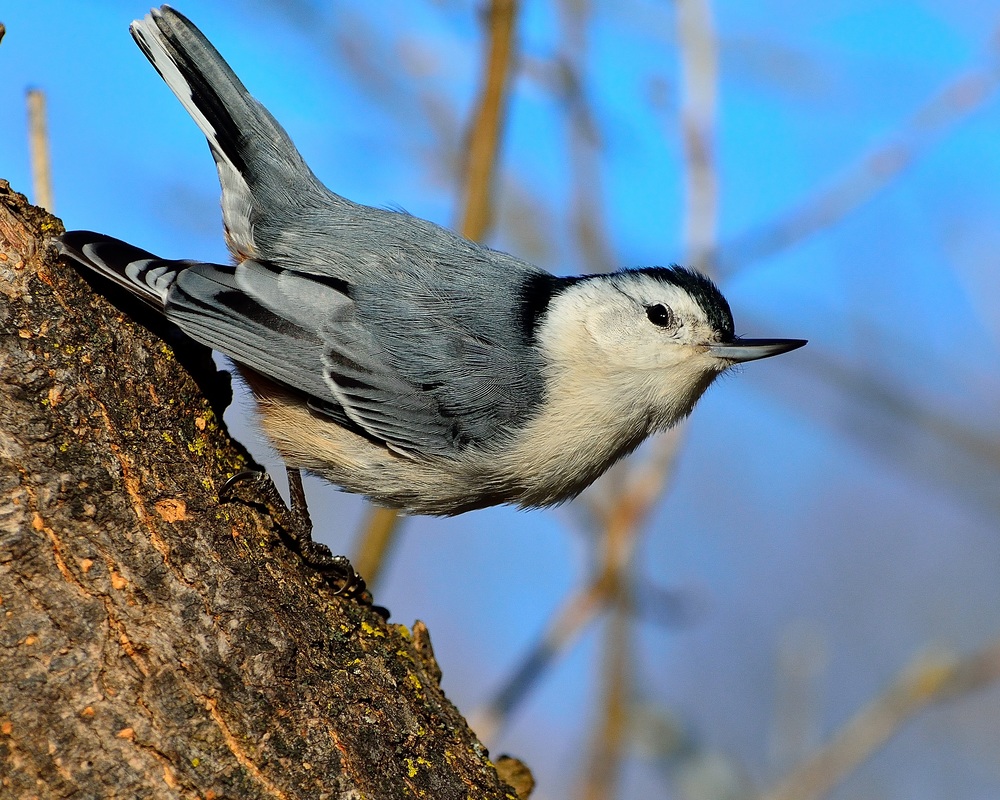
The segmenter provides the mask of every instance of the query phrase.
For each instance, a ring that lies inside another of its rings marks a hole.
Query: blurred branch
[[[682,422],[659,436],[645,450],[612,468],[601,482],[585,495],[590,515],[602,525],[616,514],[616,508],[626,497],[631,498],[629,502],[640,505],[648,511],[663,496],[674,468],[675,463],[686,429],[686,422]]]
[[[496,164],[513,61],[514,33],[518,7],[517,0],[491,0],[487,16],[488,42],[477,109],[470,127],[464,196],[465,201],[460,230],[464,237],[480,240],[486,232],[491,216],[491,197],[495,180]],[[392,549],[399,522],[399,513],[390,509],[372,509],[362,530],[356,556],[359,571],[371,587],[380,572],[387,554]]]
[[[791,247],[822,229],[832,226],[878,193],[915,162],[935,141],[981,106],[1000,86],[1000,31],[993,30],[985,65],[959,77],[929,99],[901,127],[891,139],[867,154],[847,168],[839,180],[816,194],[782,217],[734,239],[721,247],[716,255],[716,266],[719,274],[729,274],[751,263]]]
[[[718,68],[718,49],[709,0],[682,0],[676,4],[677,35],[681,72],[681,105],[680,116],[686,160],[685,179],[686,195],[684,221],[684,239],[690,265],[701,271],[709,271],[711,254],[716,246],[718,207],[718,184],[714,160],[714,134],[717,100]]]
[[[993,516],[1000,513],[1000,497],[995,490],[1000,477],[1000,438],[984,423],[963,419],[954,412],[944,412],[929,407],[927,402],[888,382],[884,370],[866,368],[847,363],[819,349],[810,349],[808,356],[775,371],[768,382],[758,385],[840,433],[845,431],[880,458],[895,467],[905,469],[936,486],[944,487]],[[817,402],[816,386],[804,377],[812,377],[826,387],[844,393],[845,403]],[[919,356],[927,374],[946,374],[947,365],[935,362],[924,353]],[[887,346],[899,354],[903,345],[889,342]],[[878,351],[870,350],[875,359],[878,364]]]
[[[689,590],[668,589],[654,584],[647,579],[640,581],[638,576],[632,588],[634,596],[630,605],[630,610],[635,619],[663,628],[675,629],[692,624],[702,618],[708,605],[704,598]]]
[[[362,527],[363,535],[358,547],[358,552],[353,561],[356,571],[364,577],[368,586],[374,586],[380,577],[389,552],[394,542],[394,535],[398,528],[400,518],[397,510],[368,503],[366,509],[366,513]]]
[[[582,64],[586,51],[586,23],[589,6],[585,0],[564,0],[558,4],[563,35],[562,54],[557,60],[559,81],[557,86],[566,111],[568,143],[572,167],[571,224],[588,271],[603,272],[610,270],[612,259],[603,221],[599,160],[600,136],[586,100]],[[560,655],[574,643],[579,635],[606,607],[623,565],[612,564],[607,550],[607,556],[592,580],[568,598],[553,616],[540,637],[483,709],[472,715],[474,728],[485,741],[490,741],[500,730],[517,707]]]
[[[487,231],[491,216],[491,196],[494,184],[497,157],[513,60],[514,38],[514,27],[517,11],[517,0],[491,0],[488,15],[489,44],[485,69],[485,75],[475,116],[469,133],[463,215],[459,229],[462,235],[471,239],[481,239]]]
[[[621,604],[630,615],[634,610],[632,601],[635,594],[628,571],[638,536],[649,514],[665,491],[681,436],[680,431],[676,428],[663,435],[651,450],[649,457],[638,465],[635,478],[626,484],[620,484],[614,497],[605,502],[593,501],[588,507],[601,534],[600,538],[603,548],[596,577],[566,600],[553,616],[543,633],[518,666],[482,710],[470,715],[470,723],[484,741],[490,741],[502,728],[511,715],[560,655],[569,649],[579,636],[616,598],[627,597],[628,601]],[[626,469],[621,465],[614,470]]]
[[[570,225],[586,272],[593,273],[609,272],[615,268],[613,250],[608,238],[603,205],[603,180],[600,157],[603,146],[602,138],[588,101],[584,81],[582,60],[586,49],[584,26],[568,19],[564,23],[566,41],[563,54],[558,61],[561,97],[566,106],[568,146],[571,169]]]
[[[485,708],[470,717],[472,726],[484,741],[489,741],[500,729],[512,713],[558,656],[567,650],[585,628],[615,599],[622,595],[637,538],[636,534],[650,509],[647,499],[640,494],[625,493],[602,521],[602,555],[598,574],[588,585],[571,596],[553,617],[542,636]]]
[[[603,533],[606,546],[604,564],[611,582],[608,597],[616,611],[609,622],[605,646],[604,701],[590,747],[583,796],[588,800],[610,800],[617,796],[625,750],[624,733],[629,726],[631,702],[631,620],[628,610],[633,598],[631,566],[633,552],[648,515],[664,491],[672,472],[682,432],[676,429],[652,444],[650,455],[643,461],[629,461],[618,491],[604,508],[592,506]],[[718,82],[717,43],[709,0],[679,0],[676,4],[678,52],[682,77],[681,123],[685,148],[685,179],[684,242],[688,257],[696,268],[705,270],[716,245],[718,190],[713,151]]]
[[[638,537],[650,512],[666,491],[683,435],[683,426],[677,426],[652,443],[645,459],[632,458],[611,469],[587,494],[588,525],[599,532],[598,540],[603,547],[596,578],[570,598],[555,615],[540,638],[483,711],[473,716],[474,727],[486,741],[491,738],[561,653],[567,649],[604,608],[613,605],[618,612],[610,624],[608,647],[614,646],[615,636],[627,639],[633,593],[629,568]],[[688,252],[711,252],[716,224],[716,182],[711,152],[717,72],[715,65],[715,39],[706,0],[683,0],[699,7],[688,11],[680,36],[690,37],[682,51],[689,77],[689,105],[682,113],[692,144],[687,164],[696,177],[688,176]],[[563,86],[568,105],[574,172],[574,227],[589,269],[605,272],[611,265],[611,249],[604,232],[597,156],[600,137],[585,98],[581,63],[586,50],[585,27],[588,5],[580,0],[564,0],[562,4],[566,44],[563,60]],[[585,782],[591,797],[611,796],[621,754],[613,734],[619,717],[627,714],[627,701],[614,685],[606,685],[606,699],[587,763],[595,765]]]
[[[35,204],[51,212],[53,211],[53,197],[51,164],[46,119],[46,99],[43,91],[31,88],[26,94],[29,128],[29,143],[34,199]]]
[[[776,667],[773,724],[768,743],[768,754],[774,773],[783,773],[814,751],[821,738],[821,680],[825,675],[829,661],[827,639],[817,627],[796,621],[786,627],[779,638]]]
[[[1,43],[6,32],[5,24],[1,23],[0,24],[0,41]]]
[[[603,699],[599,725],[595,729],[582,790],[579,794],[585,800],[612,800],[616,795],[621,772],[621,765],[628,738],[632,690],[632,665],[634,656],[631,646],[631,622],[628,612],[628,602],[623,593],[619,593],[615,605],[615,613],[608,619],[604,649],[604,664],[602,677]]]
[[[552,618],[543,634],[507,680],[484,707],[469,716],[470,725],[484,743],[493,741],[513,712],[561,653],[567,650],[585,628],[603,611],[608,593],[608,579],[606,571],[586,587],[572,595]]]
[[[1000,639],[963,660],[949,661],[938,658],[920,657],[904,670],[889,689],[857,714],[832,739],[770,790],[761,795],[761,800],[811,800],[822,797],[875,753],[917,713],[930,705],[980,689],[1000,681]]]
[[[868,418],[872,407],[901,424],[908,424],[911,428],[925,431],[979,464],[979,469],[988,468],[1000,475],[1000,442],[985,433],[981,425],[969,425],[927,407],[920,401],[899,388],[888,385],[881,377],[882,373],[840,363],[820,350],[807,361],[805,366],[835,385],[849,392]],[[869,419],[860,432],[870,439],[872,430]],[[927,367],[932,366],[926,356],[922,356]],[[955,469],[952,462],[948,469]]]

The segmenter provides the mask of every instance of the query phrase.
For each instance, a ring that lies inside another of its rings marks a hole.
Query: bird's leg
[[[328,546],[313,540],[312,533],[313,527],[306,499],[300,469],[286,467],[290,499],[290,513],[293,520],[293,528],[288,534],[295,540],[304,559],[312,566],[324,572],[332,572],[344,577],[344,585],[337,590],[337,594],[352,597],[361,597],[366,594],[366,585],[364,580],[354,569],[349,559],[342,555],[334,555]]]
[[[367,605],[371,605],[371,595],[367,591],[364,579],[356,572],[347,557],[333,554],[329,547],[313,540],[311,520],[299,469],[287,468],[291,508],[287,508],[277,488],[266,472],[251,470],[240,472],[229,479],[220,490],[220,498],[224,500],[235,499],[235,488],[243,483],[250,486],[252,497],[247,501],[263,507],[282,531],[294,542],[302,557],[307,563],[341,584],[336,590],[336,594],[355,599]]]

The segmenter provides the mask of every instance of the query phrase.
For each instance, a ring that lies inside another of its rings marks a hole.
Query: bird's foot
[[[265,471],[247,470],[236,474],[227,480],[219,492],[220,500],[227,501],[236,500],[263,508],[281,530],[292,540],[304,561],[324,574],[336,586],[335,594],[352,599],[373,608],[387,618],[388,613],[376,606],[362,576],[355,571],[349,559],[342,555],[334,555],[330,548],[312,539],[312,527],[299,471],[288,469],[291,508],[286,507],[284,501],[270,476]]]

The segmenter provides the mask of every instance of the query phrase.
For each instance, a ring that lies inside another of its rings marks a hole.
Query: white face
[[[705,312],[696,300],[684,289],[641,273],[620,273],[599,281],[590,281],[581,286],[581,296],[573,303],[592,344],[610,363],[627,370],[652,371],[681,369],[685,373],[721,371],[727,364],[707,353],[707,346],[719,342],[719,334],[710,323]]]
[[[711,282],[693,272],[652,268],[580,279],[553,296],[535,332],[535,341],[544,358],[546,393],[543,410],[526,430],[524,453],[575,453],[581,484],[592,479],[611,462],[630,451],[650,433],[670,427],[691,412],[693,406],[716,377],[734,363],[775,355],[805,344],[798,340],[735,340],[728,304]]]
[[[647,420],[652,429],[667,427],[686,415],[714,378],[732,363],[711,355],[708,347],[721,339],[701,305],[684,289],[640,272],[624,272],[580,282],[554,297],[537,338],[549,361],[549,379],[562,400],[572,407],[604,409],[608,413]]]

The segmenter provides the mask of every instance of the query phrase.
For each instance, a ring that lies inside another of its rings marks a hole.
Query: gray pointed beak
[[[757,360],[785,353],[804,346],[808,340],[788,339],[741,339],[733,342],[708,346],[708,351],[711,355],[735,363]]]

